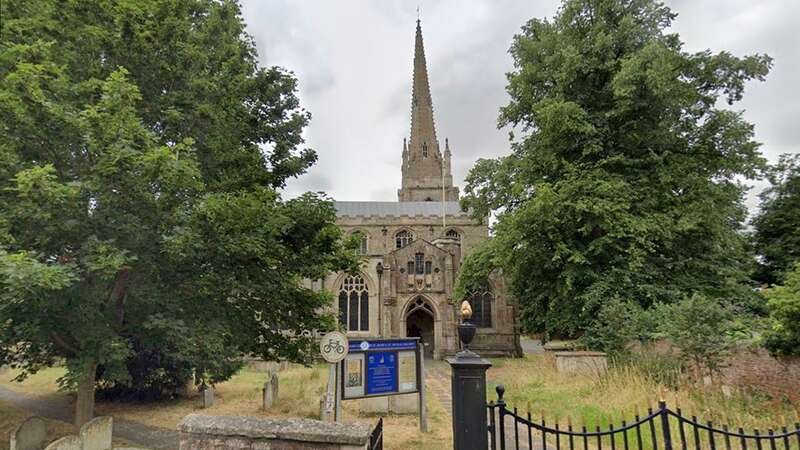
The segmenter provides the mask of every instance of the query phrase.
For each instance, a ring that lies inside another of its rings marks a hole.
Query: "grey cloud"
[[[402,139],[409,134],[413,45],[417,3],[400,0],[357,0],[332,2],[327,0],[243,0],[243,10],[249,33],[254,36],[262,65],[279,65],[297,73],[302,105],[314,114],[306,135],[308,144],[320,154],[319,162],[309,173],[290,183],[285,195],[292,196],[307,190],[323,190],[340,200],[394,200],[399,182]],[[509,150],[507,131],[496,128],[498,109],[507,102],[505,73],[511,69],[511,59],[507,52],[514,34],[532,17],[552,17],[560,3],[555,0],[530,2],[513,0],[424,0],[419,3],[438,134],[442,141],[448,136],[454,153],[453,169],[455,180],[459,185],[476,159],[501,156]],[[775,58],[775,67],[765,83],[748,83],[744,101],[733,107],[745,110],[745,117],[756,125],[756,138],[763,143],[762,151],[773,162],[781,152],[800,152],[800,128],[796,125],[800,104],[796,80],[800,67],[800,40],[794,26],[800,16],[800,3],[795,0],[703,0],[672,0],[667,2],[679,15],[672,28],[681,35],[687,51],[726,50],[736,55],[767,53]],[[747,182],[756,186],[746,202],[752,208],[763,183]]]

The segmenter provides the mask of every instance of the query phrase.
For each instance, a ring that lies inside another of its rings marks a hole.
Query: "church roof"
[[[405,216],[412,217],[416,216],[441,217],[443,208],[441,202],[429,201],[407,202],[375,201],[338,201],[334,202],[338,217],[398,217]],[[458,202],[444,202],[446,216],[460,216],[467,217],[470,215],[461,209]]]

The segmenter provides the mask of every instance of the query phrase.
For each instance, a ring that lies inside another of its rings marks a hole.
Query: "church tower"
[[[407,142],[404,138],[402,157],[402,183],[398,193],[399,202],[418,201],[440,201],[444,200],[449,202],[458,201],[459,194],[458,188],[453,186],[451,170],[451,154],[448,141],[446,138],[444,152],[441,152],[436,133],[420,21],[417,20],[413,69],[413,79],[411,117],[411,134]]]

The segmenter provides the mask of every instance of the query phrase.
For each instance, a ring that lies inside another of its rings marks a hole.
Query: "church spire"
[[[430,91],[420,20],[418,18],[416,27],[415,48],[413,67],[412,107],[411,122],[411,135],[409,145],[409,152],[413,159],[428,158],[440,158],[433,115],[433,108]]]
[[[440,151],[435,126],[429,81],[420,20],[418,18],[416,27],[413,68],[411,118],[411,133],[407,143],[404,139],[403,154],[402,183],[398,193],[398,201],[441,201],[443,196],[448,201],[458,201],[458,189],[452,185],[452,176],[450,170],[450,156],[449,151],[445,159]]]

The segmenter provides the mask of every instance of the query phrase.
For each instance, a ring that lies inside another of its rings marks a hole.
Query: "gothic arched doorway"
[[[409,337],[419,337],[422,343],[425,357],[430,358],[434,357],[435,345],[435,322],[434,318],[435,314],[432,308],[422,297],[419,297],[409,304],[407,311],[405,320],[406,326],[406,335]]]

